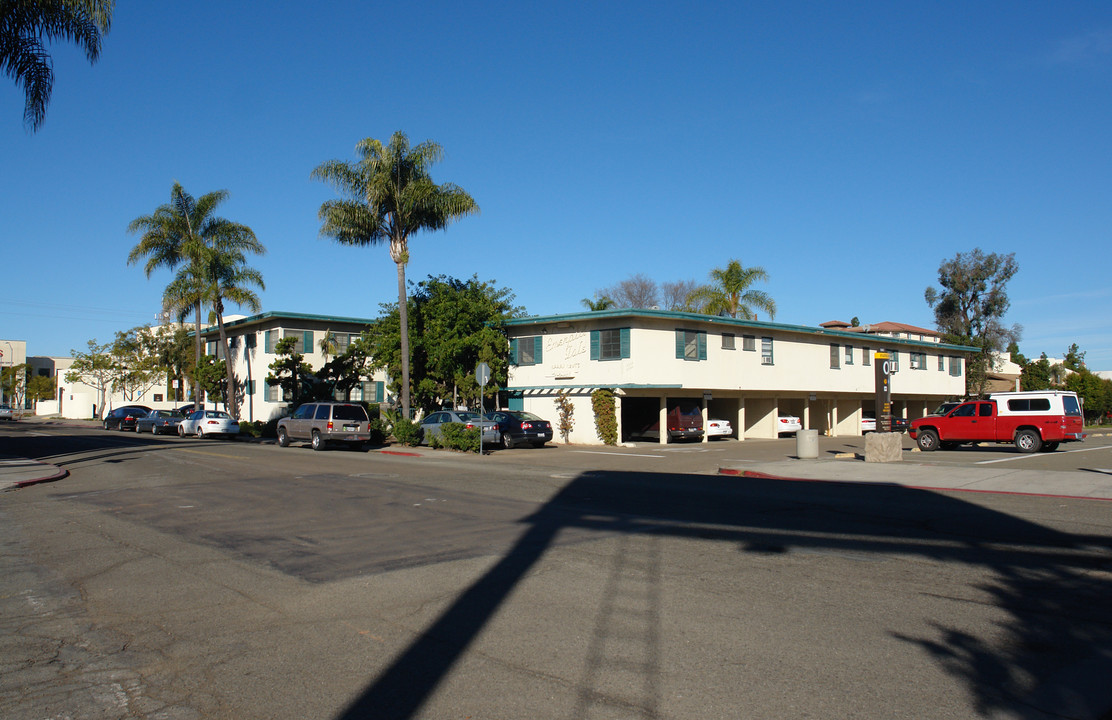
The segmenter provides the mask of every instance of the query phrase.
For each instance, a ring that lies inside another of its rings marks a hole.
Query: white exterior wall
[[[511,365],[507,390],[523,392],[522,407],[556,423],[555,391],[567,387],[577,408],[571,442],[598,443],[589,394],[596,387],[611,387],[620,397],[703,398],[708,391],[717,414],[731,421],[739,437],[775,437],[777,413],[801,416],[806,426],[834,435],[859,435],[863,403],[870,403],[875,395],[875,352],[884,348],[899,355],[899,371],[890,378],[893,397],[914,412],[935,402],[964,394],[965,374],[950,375],[951,357],[964,357],[962,350],[928,341],[912,342],[767,323],[745,322],[657,311],[607,312],[599,314],[580,314],[513,322],[507,329],[510,338],[540,337],[542,361],[536,365]],[[629,327],[629,357],[617,360],[591,360],[591,331],[622,328]],[[706,360],[689,360],[676,358],[676,329],[706,332]],[[762,340],[772,337],[773,364],[762,364]],[[924,368],[911,370],[910,352],[925,354]],[[734,334],[734,350],[723,348],[722,333]],[[838,368],[831,368],[831,343],[838,343]],[[845,345],[853,347],[853,364],[845,363]],[[753,350],[744,350],[744,335],[753,335]],[[863,348],[869,348],[871,364],[863,363]],[[945,356],[943,371],[937,369],[939,355]]]

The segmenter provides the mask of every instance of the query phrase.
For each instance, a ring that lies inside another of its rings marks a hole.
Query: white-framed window
[[[774,365],[773,342],[773,337],[762,337],[761,361],[762,365]]]
[[[853,364],[853,347],[849,345],[845,346],[844,360],[844,364],[848,366]]]

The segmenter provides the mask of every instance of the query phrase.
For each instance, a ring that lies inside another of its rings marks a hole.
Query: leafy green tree
[[[1002,351],[1008,343],[1019,340],[1021,329],[1017,324],[1007,329],[1001,322],[1010,305],[1005,286],[1018,270],[1013,253],[1002,255],[994,253],[986,254],[978,248],[970,253],[957,253],[955,257],[940,264],[938,273],[941,290],[929,286],[924,293],[924,299],[934,312],[937,326],[945,341],[977,347],[981,351],[969,359],[966,375],[966,391],[969,396],[984,395],[988,373],[994,367],[993,352]]]
[[[249,227],[215,215],[216,209],[229,196],[226,190],[213,191],[195,199],[175,181],[171,191],[171,201],[158,207],[152,215],[138,217],[129,224],[128,232],[140,234],[140,242],[129,252],[128,265],[146,260],[144,268],[148,277],[159,267],[178,271],[164,293],[164,306],[182,318],[191,308],[195,314],[195,365],[200,366],[201,351],[202,307],[209,304],[216,314],[225,357],[229,357],[222,316],[224,299],[241,304],[256,312],[259,305],[251,286],[263,287],[261,276],[245,264],[246,253],[263,254],[265,250]],[[198,404],[204,405],[203,391],[196,394]],[[239,411],[233,395],[233,416]],[[228,382],[234,386],[234,379],[229,373]]]
[[[27,383],[27,396],[33,403],[37,412],[37,402],[51,399],[55,396],[56,390],[56,381],[52,376],[32,375]]]
[[[775,316],[776,308],[775,302],[767,293],[751,288],[755,282],[768,280],[768,274],[762,267],[744,268],[738,260],[731,260],[725,268],[716,268],[710,272],[711,283],[700,287],[692,292],[687,299],[690,305],[701,308],[701,312],[709,314],[725,314],[732,318],[755,319],[754,309],[764,310],[771,318]]]
[[[182,399],[178,394],[178,388],[182,388],[182,381],[186,379],[194,385],[194,363],[191,333],[183,325],[168,325],[160,327],[154,331],[154,340],[156,361],[167,381],[167,396],[176,401]]]
[[[1111,399],[1109,390],[1112,385],[1112,381],[1104,380],[1088,370],[1083,368],[1070,374],[1065,378],[1065,388],[1077,393],[1083,404],[1085,418],[1087,422],[1093,423],[1108,413],[1112,408],[1109,403]]]
[[[0,386],[4,398],[10,401],[13,407],[22,408],[24,404],[27,388],[27,378],[30,366],[25,363],[0,367]]]
[[[1024,366],[1028,363],[1028,359],[1020,352],[1019,346],[1017,341],[1013,339],[1007,346],[1007,352],[1011,358],[1012,362],[1016,363],[1017,365]]]
[[[1020,381],[1022,390],[1026,391],[1045,390],[1051,388],[1051,366],[1045,352],[1040,359],[1023,364]]]
[[[224,403],[226,409],[229,403],[228,385],[226,362],[222,359],[218,359],[213,355],[207,355],[202,356],[200,365],[196,369],[197,382],[214,401]]]
[[[407,136],[399,131],[392,136],[387,146],[372,137],[363,140],[355,147],[360,159],[351,163],[338,160],[327,161],[313,170],[311,177],[325,182],[347,197],[323,203],[318,214],[322,222],[321,235],[332,238],[341,244],[363,246],[388,243],[391,258],[396,263],[400,317],[400,388],[403,412],[408,418],[410,407],[410,343],[405,272],[409,257],[408,242],[411,235],[422,230],[442,230],[453,220],[478,212],[479,208],[474,199],[460,187],[450,183],[438,185],[430,178],[430,167],[443,158],[443,148],[430,140],[411,147]]]
[[[64,377],[66,381],[70,383],[81,382],[95,389],[98,394],[98,403],[94,413],[94,418],[98,419],[102,417],[108,390],[115,376],[115,368],[111,353],[111,343],[101,344],[93,339],[88,341],[88,352],[80,352],[76,350],[71,350],[71,355],[74,360]]]
[[[358,338],[351,341],[346,350],[327,362],[316,372],[321,398],[333,396],[336,391],[344,392],[344,401],[350,401],[351,391],[365,379],[369,379],[373,372],[370,337],[366,332]]]
[[[266,379],[268,385],[281,387],[283,394],[283,398],[291,397],[291,404],[295,407],[300,404],[304,391],[305,380],[313,375],[312,367],[304,361],[304,355],[297,351],[297,338],[293,336],[281,338],[275,345],[276,360],[269,364],[270,373]]]
[[[1086,353],[1080,350],[1077,343],[1072,343],[1066,352],[1062,364],[1066,370],[1073,372],[1080,372],[1086,368],[1084,360]]]
[[[506,384],[509,345],[504,330],[505,319],[522,315],[524,310],[513,305],[514,296],[510,291],[474,277],[465,281],[441,275],[419,282],[408,302],[409,335],[413,338],[412,355],[414,403],[425,410],[435,409],[441,402],[457,393],[468,403],[479,400],[480,388],[473,374],[478,362],[486,362],[491,370],[491,381],[486,387],[486,396],[497,392],[496,386]],[[386,368],[391,378],[391,389],[397,392],[402,361],[400,317],[396,306],[383,305],[384,312],[370,332],[370,352],[377,366]]]
[[[148,327],[140,326],[126,331],[118,331],[110,348],[110,353],[114,368],[114,376],[112,382],[112,391],[121,393],[126,401],[133,401],[161,382],[164,376],[158,361],[158,350],[154,334]]]
[[[108,33],[115,0],[4,0],[0,5],[0,69],[22,87],[25,95],[24,123],[32,131],[38,130],[43,122],[52,91],[54,77],[51,58],[43,44],[47,41],[63,40],[72,42],[82,49],[91,65],[99,58],[102,36]]]

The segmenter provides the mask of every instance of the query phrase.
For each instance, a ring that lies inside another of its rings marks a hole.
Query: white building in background
[[[11,368],[24,363],[27,361],[26,350],[26,342],[19,340],[6,340],[0,339],[0,367],[7,368]],[[4,391],[0,393],[0,402],[11,404],[14,408],[17,399],[8,392]]]
[[[942,401],[965,395],[965,361],[976,348],[942,343],[936,333],[909,326],[886,328],[883,333],[853,329],[800,326],[667,311],[623,309],[516,319],[506,322],[512,358],[504,403],[511,409],[521,409],[555,421],[557,392],[566,391],[574,407],[574,428],[568,440],[575,443],[598,444],[590,395],[597,388],[611,388],[616,394],[620,440],[629,439],[632,429],[658,420],[664,428],[668,409],[678,403],[698,403],[705,419],[730,419],[738,438],[777,438],[779,414],[800,416],[804,426],[831,435],[860,435],[862,417],[874,415],[875,389],[874,353],[887,349],[897,369],[891,380],[894,414],[909,418],[923,417]]]
[[[267,385],[265,380],[270,373],[269,365],[278,358],[275,350],[278,340],[287,337],[297,338],[297,349],[315,372],[328,362],[320,348],[320,340],[330,331],[336,340],[338,353],[342,353],[374,321],[369,319],[282,312],[266,312],[225,323],[234,372],[244,389],[240,420],[265,421],[284,415],[290,398],[282,396],[281,387]],[[372,378],[363,382],[352,391],[350,400],[377,403],[386,402],[385,386],[387,378],[384,370],[376,370]],[[212,326],[202,330],[202,338],[206,344],[206,353],[223,359],[218,327]],[[337,393],[337,399],[343,399],[342,394]]]

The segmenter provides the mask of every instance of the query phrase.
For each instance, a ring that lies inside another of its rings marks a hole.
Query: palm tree
[[[128,225],[128,233],[141,233],[140,240],[128,255],[128,265],[147,259],[144,268],[148,278],[159,267],[175,270],[186,265],[189,271],[179,273],[166,289],[163,300],[165,309],[176,312],[181,319],[191,308],[195,314],[195,367],[199,367],[202,353],[201,346],[202,307],[210,273],[204,269],[208,250],[219,245],[233,249],[245,232],[250,240],[241,250],[264,252],[250,228],[214,215],[217,206],[229,196],[226,190],[213,191],[195,199],[175,181],[171,191],[171,201],[158,207],[152,215],[138,217]],[[195,401],[202,407],[204,402],[204,391],[194,383]]]
[[[115,0],[6,0],[0,4],[0,69],[23,88],[25,96],[24,124],[34,131],[38,130],[45,118],[46,107],[50,99],[54,78],[51,59],[43,44],[47,40],[71,40],[83,50],[90,63],[95,63],[99,56],[101,45],[101,36],[109,31]]]
[[[750,289],[755,281],[768,281],[768,273],[761,267],[744,268],[738,260],[731,260],[725,269],[717,268],[711,271],[710,276],[713,283],[699,287],[688,296],[687,304],[702,307],[702,312],[709,314],[726,314],[734,318],[755,319],[753,308],[761,309],[768,313],[770,318],[774,317],[776,309],[775,301],[766,292]]]
[[[319,347],[326,364],[330,356],[334,356],[338,353],[339,347],[339,343],[335,334],[330,329],[326,328],[321,338],[318,342]]]
[[[264,255],[266,250],[249,227],[232,223],[222,232],[216,235],[213,243],[202,248],[191,264],[179,271],[179,277],[189,284],[200,289],[202,301],[210,305],[215,315],[226,367],[226,404],[232,417],[238,420],[239,410],[232,359],[223,318],[225,299],[256,313],[262,308],[258,296],[250,287],[266,288],[261,273],[246,265],[245,253]]]
[[[310,177],[326,182],[347,198],[323,202],[318,214],[322,224],[320,234],[346,245],[364,246],[388,243],[390,255],[397,268],[401,355],[401,398],[404,417],[409,417],[410,399],[410,363],[405,268],[409,258],[408,245],[409,236],[421,230],[441,230],[454,220],[466,215],[478,214],[479,208],[474,199],[460,187],[450,183],[438,185],[432,181],[429,170],[444,154],[441,145],[429,140],[411,147],[407,135],[396,131],[386,146],[376,139],[366,138],[356,145],[359,160],[350,163],[338,160],[327,161],[313,170]]]
[[[609,309],[615,305],[615,302],[609,297],[604,295],[599,297],[597,294],[594,300],[587,298],[582,299],[581,302],[589,311],[600,311]]]

